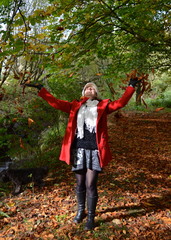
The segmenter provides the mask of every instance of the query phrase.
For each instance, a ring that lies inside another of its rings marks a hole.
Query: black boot
[[[98,198],[97,196],[95,197],[88,197],[87,199],[88,213],[87,222],[85,226],[85,230],[93,230],[94,228],[94,220],[96,207]]]
[[[77,192],[76,195],[77,193],[78,208],[77,214],[73,221],[76,223],[80,223],[85,217],[86,216],[85,211],[85,203],[86,195],[86,191],[82,192]]]

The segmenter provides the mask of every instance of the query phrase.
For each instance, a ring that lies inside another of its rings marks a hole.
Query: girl
[[[70,102],[57,99],[52,95],[41,85],[25,84],[26,86],[35,87],[39,89],[38,95],[48,102],[53,107],[69,114],[69,118],[68,123],[62,145],[62,147],[59,159],[67,163],[72,165],[72,171],[75,172],[77,184],[76,188],[76,192],[78,204],[78,209],[76,217],[74,219],[74,223],[80,223],[85,217],[85,207],[86,195],[87,197],[87,207],[88,211],[87,220],[85,227],[85,230],[90,230],[94,229],[94,220],[97,201],[98,200],[97,183],[98,175],[109,162],[112,158],[108,144],[107,121],[107,115],[125,106],[135,91],[134,87],[138,82],[138,78],[130,79],[130,83],[122,97],[116,101],[112,101],[108,99],[102,100],[99,99],[99,94],[97,86],[94,83],[90,82],[85,85],[82,91],[82,97],[80,101],[76,100]]]

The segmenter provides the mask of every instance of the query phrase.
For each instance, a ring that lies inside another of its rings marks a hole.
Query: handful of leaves
[[[139,81],[140,86],[142,95],[145,92],[149,91],[151,89],[151,85],[149,81],[148,80],[149,74],[140,73],[136,70],[131,71],[130,73],[126,74],[127,77],[126,82],[130,81],[131,77],[133,79],[138,79]]]
[[[147,107],[146,103],[145,102],[142,98],[142,96],[145,92],[149,92],[151,89],[151,85],[149,81],[148,80],[149,74],[142,73],[138,72],[138,70],[134,69],[136,70],[132,70],[130,73],[126,74],[126,79],[122,81],[122,82],[126,84],[127,83],[131,80],[129,79],[136,79],[140,82],[137,85],[137,90],[138,88],[137,95],[138,93],[137,98],[137,102],[141,97],[143,104]]]

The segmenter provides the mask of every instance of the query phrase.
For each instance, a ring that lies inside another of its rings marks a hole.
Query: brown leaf
[[[57,27],[58,32],[59,31],[63,31],[64,29],[64,27]]]
[[[164,107],[161,107],[154,110],[157,112],[158,112],[165,109]]]
[[[162,219],[164,222],[165,223],[171,225],[171,218],[166,217],[162,217]]]
[[[25,149],[25,148],[22,138],[19,139],[20,145],[21,148]]]

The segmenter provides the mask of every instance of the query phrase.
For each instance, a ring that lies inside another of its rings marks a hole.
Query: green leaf
[[[8,217],[6,218],[11,217],[9,215],[1,211],[0,212],[0,216],[4,217]]]

